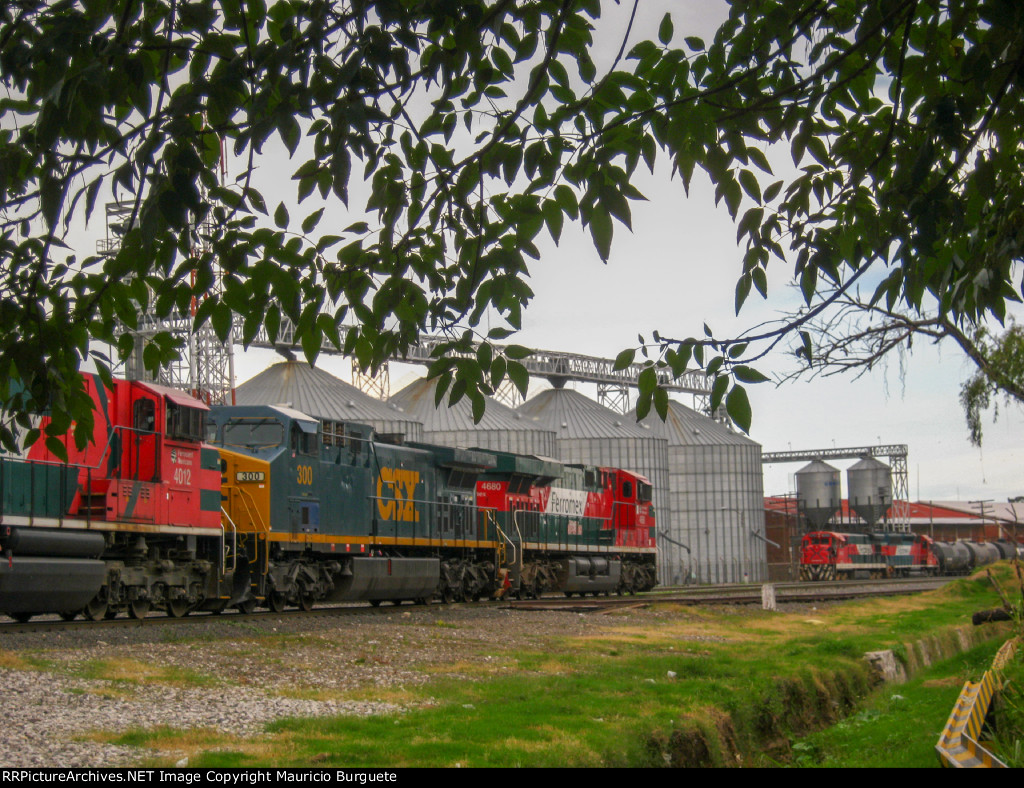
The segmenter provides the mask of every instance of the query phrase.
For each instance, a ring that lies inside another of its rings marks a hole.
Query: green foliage
[[[440,388],[478,403],[507,376],[524,389],[526,371],[507,353],[467,352],[485,311],[505,318],[501,332],[516,330],[532,294],[525,282],[542,231],[558,242],[567,221],[582,224],[604,260],[612,254],[616,226],[631,227],[637,168],[667,161],[686,189],[699,166],[734,219],[743,251],[735,303],[740,309],[753,288],[765,297],[771,260],[790,263],[808,301],[823,284],[846,287],[871,267],[884,272],[874,301],[917,309],[931,297],[943,313],[967,324],[1003,314],[1017,294],[1024,181],[1020,176],[1024,7],[1012,0],[837,0],[808,5],[766,0],[733,4],[729,17],[710,43],[686,34],[666,15],[657,26],[657,40],[631,41],[602,74],[593,55],[601,0],[432,3],[362,0],[137,2],[13,0],[0,6],[0,194],[0,401],[14,417],[0,432],[7,447],[44,407],[88,435],[89,414],[77,369],[90,356],[106,376],[114,362],[95,347],[110,342],[124,358],[139,308],[156,317],[189,316],[193,299],[210,291],[216,261],[224,272],[223,292],[201,302],[193,320],[225,337],[235,315],[247,344],[263,329],[272,342],[286,317],[310,362],[343,321],[355,321],[342,347],[365,370],[408,348],[424,331],[448,336],[437,348]],[[797,324],[735,342],[715,337],[658,340],[654,369],[680,375],[693,360],[714,378],[714,397],[744,429],[752,420],[744,385],[764,378],[750,366]],[[75,259],[62,240],[74,216],[95,217],[96,204],[111,196],[131,209],[117,254]],[[264,198],[253,178],[264,154],[287,150],[295,193]],[[664,410],[656,373],[644,378],[637,411]],[[322,232],[338,205],[351,214],[347,229]],[[167,362],[176,350],[166,342],[145,357],[151,367]],[[234,180],[225,183],[219,173],[221,147],[231,155]],[[778,149],[787,149],[795,169],[776,174]],[[306,198],[319,205],[293,216]]]
[[[1020,401],[1011,391],[1024,389],[1024,328],[1012,321],[1002,334],[994,335],[983,327],[978,329],[973,339],[975,345],[986,363],[986,367],[977,371],[961,388],[960,397],[972,443],[977,446],[981,445],[983,433],[983,411],[993,407],[993,422],[998,416],[998,401],[1001,395],[1006,402]]]
[[[991,640],[954,657],[938,661],[902,685],[882,685],[866,699],[860,711],[833,726],[800,739],[793,744],[793,765],[803,768],[938,768],[940,764],[935,752],[935,746],[944,724],[954,707],[965,681],[977,681],[990,666],[992,658],[1001,643],[997,640]]]
[[[1024,763],[1024,655],[1018,647],[1013,657],[1001,673],[1003,687],[995,707],[995,738],[997,745],[996,750],[1000,758],[1011,768],[1020,768]]]

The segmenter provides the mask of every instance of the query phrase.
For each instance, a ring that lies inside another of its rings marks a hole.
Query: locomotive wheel
[[[111,607],[108,605],[104,618],[108,620],[111,620],[116,618],[119,612],[117,608]]]
[[[103,619],[107,613],[108,605],[106,600],[98,595],[83,608],[83,613],[86,618],[93,621],[99,621]]]
[[[453,589],[449,586],[446,585],[443,590],[441,596],[442,602],[445,604],[451,604],[455,602],[455,595]]]
[[[33,613],[25,612],[19,612],[10,614],[13,619],[19,623],[28,623],[34,615]]]
[[[134,619],[141,619],[145,618],[151,608],[151,600],[147,599],[136,599],[128,603],[128,612],[130,617]]]
[[[313,609],[314,602],[314,598],[312,594],[306,593],[300,593],[298,599],[298,607],[303,611],[307,612]]]
[[[279,613],[284,612],[287,606],[285,597],[281,592],[273,591],[268,595],[267,602],[270,609],[274,612]]]
[[[72,621],[76,619],[79,611],[65,611],[58,614],[62,620],[67,621]]]
[[[169,617],[176,618],[182,618],[188,615],[189,611],[189,603],[187,599],[178,599],[176,600],[169,600],[167,603],[166,612]]]

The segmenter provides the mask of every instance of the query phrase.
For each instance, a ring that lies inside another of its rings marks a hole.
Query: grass
[[[1002,672],[1004,686],[995,715],[995,734],[992,748],[1009,767],[1016,768],[1024,767],[1024,643],[1018,641],[1015,655]]]
[[[989,667],[1001,642],[992,640],[955,657],[937,663],[905,684],[887,686],[874,693],[855,713],[831,727],[800,739],[793,744],[793,765],[801,767],[842,768],[858,767],[877,768],[928,768],[940,765],[934,748],[965,681],[978,679]]]
[[[910,597],[843,604],[803,614],[770,613],[746,608],[682,608],[660,603],[654,611],[613,615],[601,620],[601,630],[585,637],[553,637],[541,649],[496,651],[494,644],[481,642],[461,651],[459,661],[422,666],[431,679],[425,685],[382,692],[370,687],[348,694],[348,698],[397,701],[411,711],[394,715],[280,720],[259,736],[233,737],[217,733],[161,729],[97,735],[104,740],[166,753],[151,765],[170,765],[187,753],[191,767],[344,766],[352,767],[769,765],[830,766],[853,765],[937,765],[930,752],[966,675],[980,676],[1006,628],[987,630],[995,640],[944,662],[905,685],[872,693],[873,680],[862,654],[891,647],[905,664],[915,665],[923,656],[913,642],[928,637],[928,652],[954,648],[954,626],[968,625],[973,611],[997,606],[999,600],[984,577],[959,580],[938,591]],[[277,659],[292,639],[267,637],[264,659]],[[139,681],[173,681],[175,677],[141,673]],[[427,625],[442,638],[449,627],[438,622]],[[921,738],[910,753],[908,731]],[[109,664],[102,668],[111,679],[120,674]]]

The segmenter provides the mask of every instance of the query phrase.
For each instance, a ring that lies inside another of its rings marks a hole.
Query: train
[[[966,574],[978,567],[1017,556],[1024,557],[1024,548],[1005,540],[989,542],[974,542],[963,540],[952,542],[936,541],[925,535],[909,533],[844,533],[828,531],[813,531],[804,535],[801,542],[800,561],[800,580],[807,581]]]
[[[448,602],[517,596],[629,593],[650,590],[656,583],[656,525],[650,480],[629,470],[576,464],[494,450],[454,448],[407,441],[356,423],[333,424],[327,433],[319,420],[284,406],[208,406],[188,393],[147,382],[115,380],[107,387],[96,375],[83,378],[96,413],[92,439],[80,449],[69,432],[58,436],[68,456],[61,458],[42,440],[32,445],[25,456],[0,458],[0,612],[22,621],[47,613],[98,620],[123,614],[140,619],[155,610],[177,618],[197,611],[310,609],[314,604],[344,602]],[[40,431],[54,431],[44,416]]]

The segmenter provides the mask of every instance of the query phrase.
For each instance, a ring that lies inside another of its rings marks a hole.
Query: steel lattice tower
[[[189,392],[193,396],[209,404],[234,404],[234,324],[230,327],[227,340],[222,342],[208,322],[197,331],[193,331],[193,318],[198,303],[194,298],[189,317],[174,317],[158,319],[140,309],[137,329],[123,328],[134,337],[134,349],[125,363],[125,375],[128,379],[148,381]],[[115,202],[106,205],[107,236],[96,245],[99,254],[114,255],[119,248],[133,209],[132,204]],[[179,359],[153,373],[146,369],[143,359],[146,345],[160,332],[167,332],[182,342]],[[214,285],[209,295],[219,295],[222,285],[219,266],[214,265]],[[199,227],[198,238],[209,237],[209,227]],[[206,250],[199,248],[195,251],[199,254]]]

